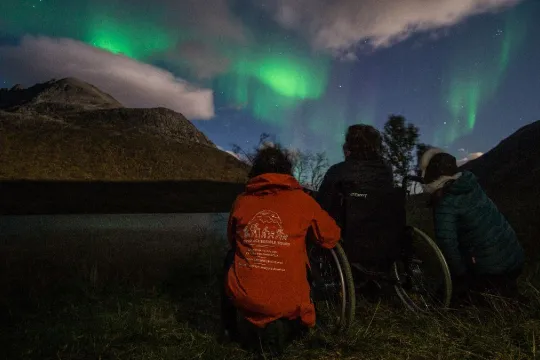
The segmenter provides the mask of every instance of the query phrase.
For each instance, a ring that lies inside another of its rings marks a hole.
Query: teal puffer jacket
[[[435,206],[434,213],[436,241],[445,256],[453,276],[458,276],[470,272],[478,274],[500,274],[516,270],[523,266],[524,260],[524,252],[512,227],[477,182],[476,177],[471,172],[463,171],[462,175],[451,184],[444,188],[444,194],[441,200]]]

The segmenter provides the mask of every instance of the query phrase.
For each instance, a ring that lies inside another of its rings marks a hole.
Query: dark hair
[[[251,170],[248,177],[251,178],[267,173],[275,173],[292,175],[292,169],[293,165],[288,153],[280,148],[277,144],[276,146],[269,147],[271,146],[264,147],[258,150],[253,160]]]
[[[438,153],[433,156],[430,160],[425,172],[424,179],[425,184],[430,183],[436,180],[442,176],[452,176],[459,172],[457,165],[456,158],[448,153]]]
[[[350,157],[352,158],[366,160],[382,158],[382,138],[378,130],[373,127],[373,126],[361,124],[350,125],[347,131],[344,146],[343,144],[344,149],[350,152]]]

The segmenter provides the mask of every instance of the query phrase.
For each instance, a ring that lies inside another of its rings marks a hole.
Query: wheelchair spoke
[[[403,265],[405,268],[402,275],[398,275],[401,281],[401,289],[396,288],[400,297],[406,304],[409,308],[415,311],[426,312],[442,305],[442,295],[441,297],[442,280],[440,276],[427,276],[426,270],[435,271],[439,269],[433,269],[433,262],[427,261],[427,262],[415,257],[409,260],[408,264]]]
[[[322,249],[312,248],[310,253],[311,273],[311,282],[313,294],[313,299],[316,309],[317,322],[319,327],[324,331],[333,331],[339,328],[343,323],[345,316],[346,305],[344,291],[346,291],[344,278],[340,266],[339,261],[334,252]]]

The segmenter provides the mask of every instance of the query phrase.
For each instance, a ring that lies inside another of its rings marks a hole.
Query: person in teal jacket
[[[459,171],[455,157],[435,147],[425,152],[420,161],[420,167],[424,181],[424,190],[431,194],[431,203],[433,207],[436,241],[444,255],[450,269],[454,287],[455,300],[471,294],[469,291],[493,293],[505,297],[515,298],[520,296],[517,287],[517,279],[521,273],[524,263],[524,251],[517,238],[515,231],[481,187],[473,173],[468,171]]]

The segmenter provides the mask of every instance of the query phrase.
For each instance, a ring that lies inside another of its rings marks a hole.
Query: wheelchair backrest
[[[342,190],[342,217],[343,221],[342,228],[345,238],[353,237],[372,236],[374,232],[387,232],[390,228],[402,231],[406,224],[405,197],[405,192],[400,188],[375,189],[365,190],[352,187],[344,187]]]

